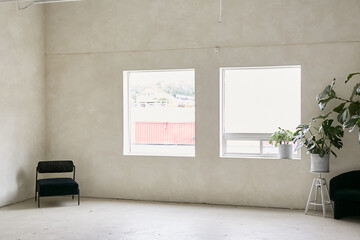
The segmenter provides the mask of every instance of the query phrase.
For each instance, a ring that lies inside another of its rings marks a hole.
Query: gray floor
[[[173,204],[146,202],[111,200],[83,198],[80,206],[77,206],[77,201],[67,197],[42,199],[42,208],[38,209],[34,200],[30,200],[9,206],[0,209],[0,240],[60,239],[73,240],[102,240],[106,239],[127,240],[151,240],[155,239],[174,240],[182,240],[191,239],[202,240],[237,239],[273,239],[326,240],[335,239],[339,240],[354,239],[360,239],[360,218],[347,218],[343,220],[335,220],[330,217],[324,218],[319,215],[304,216],[303,211],[242,207],[211,206],[207,205]]]

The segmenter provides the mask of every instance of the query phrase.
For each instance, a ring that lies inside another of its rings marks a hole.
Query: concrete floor
[[[126,201],[83,198],[80,206],[77,206],[77,201],[67,197],[42,199],[42,208],[38,209],[33,199],[6,207],[0,208],[0,240],[43,240],[61,239],[70,240],[103,240],[107,239],[126,240],[185,240],[189,239],[204,240],[217,240],[221,239],[228,240],[250,239],[303,240],[360,239],[360,218],[346,218],[342,220],[335,220],[330,217],[324,219],[320,215],[304,215],[302,211],[292,210],[240,207],[182,204],[172,204],[149,202]]]

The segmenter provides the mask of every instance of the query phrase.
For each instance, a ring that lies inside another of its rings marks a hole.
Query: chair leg
[[[40,208],[40,196],[38,196],[38,208]]]
[[[74,195],[72,195],[72,199],[74,199]]]
[[[80,191],[79,189],[78,196],[78,205],[80,205]]]
[[[35,203],[37,200],[37,185],[35,183]]]

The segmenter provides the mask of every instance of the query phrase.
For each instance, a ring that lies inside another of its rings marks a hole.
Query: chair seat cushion
[[[54,196],[69,195],[78,194],[79,190],[79,187],[77,182],[70,178],[49,178],[47,179],[41,179],[37,181],[37,185],[39,194],[39,196]]]
[[[360,201],[360,189],[339,189],[334,192],[334,200],[345,200]]]

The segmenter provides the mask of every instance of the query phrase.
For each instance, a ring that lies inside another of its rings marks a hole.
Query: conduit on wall
[[[219,18],[218,22],[221,23],[222,21],[222,9],[223,11],[222,3],[223,5],[222,0],[219,0]]]
[[[17,2],[19,11],[20,10],[22,10],[26,9],[35,4],[41,4],[52,3],[67,2],[80,1],[84,1],[82,0],[0,0],[0,2]]]

